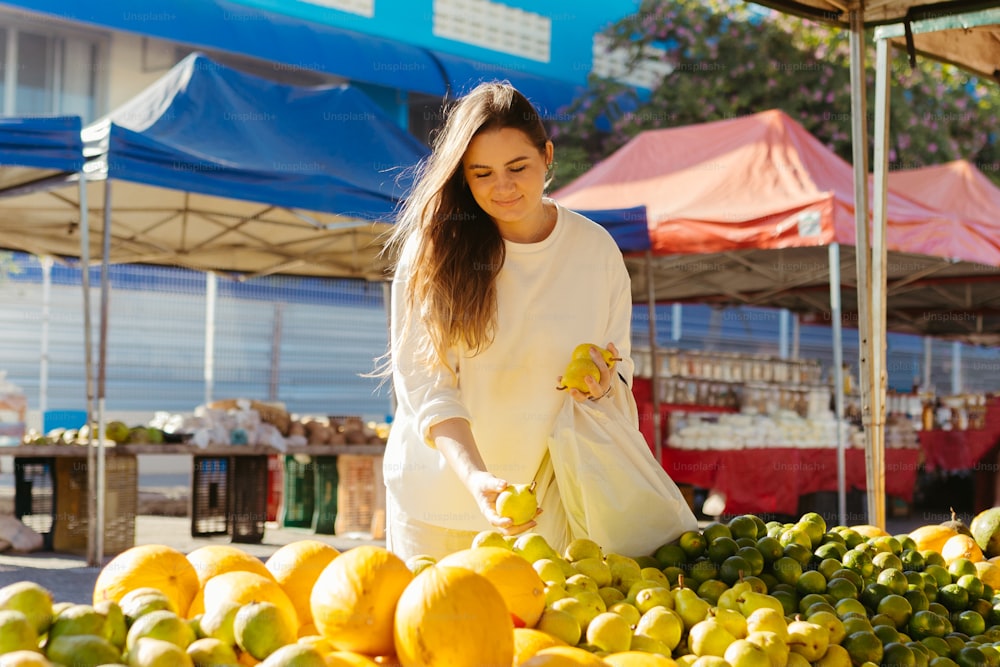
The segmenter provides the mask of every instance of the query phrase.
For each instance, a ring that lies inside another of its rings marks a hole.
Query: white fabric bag
[[[653,554],[658,547],[677,538],[685,531],[698,529],[697,521],[677,486],[654,458],[645,439],[637,427],[637,411],[634,400],[627,388],[619,387],[615,393],[626,395],[612,400],[578,401],[567,395],[548,442],[548,448],[571,538],[587,537],[601,545],[606,553],[614,553],[634,557]]]

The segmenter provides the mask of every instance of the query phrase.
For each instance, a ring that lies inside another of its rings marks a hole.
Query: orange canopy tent
[[[857,324],[853,168],[784,112],[771,110],[740,118],[643,132],[578,178],[552,195],[563,204],[580,210],[645,205],[653,257],[628,256],[635,299],[663,302],[693,301],[723,305],[750,305],[786,308],[830,324],[833,319],[831,283],[852,288],[843,292],[843,321]],[[890,330],[984,343],[1000,342],[1000,311],[994,312],[1000,279],[1000,235],[981,218],[942,199],[924,203],[929,187],[900,183],[887,196],[888,294],[887,314]],[[841,256],[831,263],[831,247]]]

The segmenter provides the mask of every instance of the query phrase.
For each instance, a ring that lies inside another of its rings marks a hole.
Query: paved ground
[[[52,591],[57,601],[88,603],[92,602],[92,589],[101,568],[88,567],[84,557],[48,552],[37,552],[30,554],[0,554],[0,586],[24,580],[36,581]],[[140,515],[136,522],[135,544],[166,544],[187,553],[207,544],[232,544],[227,536],[193,538],[190,534],[190,519],[186,517],[168,517]],[[251,555],[265,559],[282,546],[298,539],[316,539],[330,544],[342,551],[363,544],[385,545],[383,540],[371,540],[368,535],[350,536],[318,535],[309,530],[285,528],[269,523],[265,529],[262,544],[236,544]]]

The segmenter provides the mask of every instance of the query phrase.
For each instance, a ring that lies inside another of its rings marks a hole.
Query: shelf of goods
[[[924,458],[924,466],[929,471],[951,471],[974,470],[992,465],[992,472],[997,472],[996,462],[984,462],[990,453],[1000,442],[1000,396],[992,396],[985,400],[982,416],[973,421],[978,428],[927,429],[919,432],[919,439]]]

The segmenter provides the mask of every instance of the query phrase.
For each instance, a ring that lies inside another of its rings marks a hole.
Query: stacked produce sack
[[[563,665],[713,667],[1000,667],[1000,526],[1000,507],[978,514],[968,527],[956,520],[892,536],[872,526],[828,527],[820,514],[808,513],[793,523],[765,522],[754,515],[741,515],[688,532],[650,554],[608,554],[596,542],[578,538],[559,554],[537,533],[509,537],[490,531],[479,534],[468,548],[437,561],[425,555],[404,561],[380,546],[358,546],[342,553],[317,540],[294,541],[263,562],[230,545],[210,545],[185,554],[164,545],[139,545],[115,557],[98,575],[92,604],[53,603],[52,595],[40,585],[24,582],[0,588],[0,666],[126,664],[135,667],[214,665],[312,666],[555,667]]]

